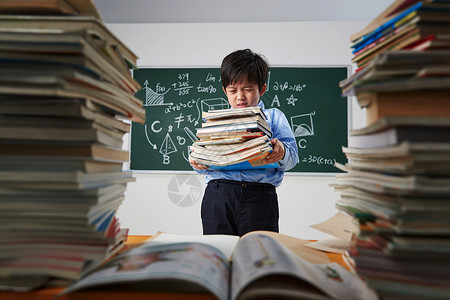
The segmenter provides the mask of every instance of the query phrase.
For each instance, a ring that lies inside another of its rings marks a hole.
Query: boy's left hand
[[[263,161],[264,164],[268,164],[276,162],[280,160],[284,157],[285,151],[284,146],[282,142],[275,138],[274,137],[271,141],[271,142],[273,149],[273,150]]]

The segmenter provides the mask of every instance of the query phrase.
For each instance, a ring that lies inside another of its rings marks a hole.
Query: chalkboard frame
[[[337,68],[345,68],[347,71],[347,77],[352,74],[352,67],[350,64],[310,65],[292,65],[272,64],[271,68]],[[215,69],[220,68],[220,65],[197,65],[193,66],[187,65],[181,65],[177,66],[173,65],[138,65],[138,69],[192,69],[211,68]],[[133,173],[142,174],[198,174],[193,170],[154,170],[132,169]],[[289,171],[285,172],[285,176],[298,176],[325,177],[336,176],[336,174],[343,172],[336,168],[336,172],[305,172]],[[346,102],[347,112],[347,130],[346,134],[347,138],[350,130],[352,127],[352,101],[349,101],[349,97],[342,97],[342,101]],[[130,129],[130,133],[128,135],[128,148],[131,158],[132,129]],[[130,168],[131,161],[129,161],[126,167]]]

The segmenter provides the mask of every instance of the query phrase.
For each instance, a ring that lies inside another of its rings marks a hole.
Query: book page
[[[308,244],[312,241],[302,239],[279,233],[270,231],[254,231],[248,234],[260,233],[268,236],[273,238],[285,246],[294,253],[300,257],[312,263],[321,264],[330,263],[332,262],[327,255],[327,254],[322,251],[318,251],[305,245]]]
[[[351,242],[352,241],[344,240],[333,236],[329,236],[320,240],[306,244],[306,246],[311,248],[328,252],[343,254],[349,249]]]
[[[168,244],[184,242],[190,242],[201,243],[209,245],[221,251],[225,256],[229,260],[239,240],[239,236],[227,235],[220,234],[204,235],[175,234],[175,233],[158,232],[155,236],[151,237],[144,242],[148,243],[148,246]]]
[[[297,283],[292,285],[292,289],[288,291],[291,296],[296,294],[304,296],[305,292],[312,295],[308,298],[315,299],[366,299],[377,299],[376,294],[371,290],[367,286],[357,275],[349,272],[339,265],[335,263],[323,264],[315,264],[309,262],[295,254],[283,245],[267,235],[261,234],[251,234],[241,239],[232,258],[231,295],[233,299],[239,299],[239,295],[247,286],[265,278],[271,277],[274,287],[277,283],[276,277],[282,277],[282,281],[286,283],[286,278],[292,279],[297,279]],[[272,297],[277,293],[280,295],[285,295],[286,288],[281,288],[278,290],[272,290]]]
[[[105,287],[112,290],[122,289],[129,291],[136,290],[154,292],[211,292],[219,299],[228,299],[229,283],[229,262],[222,252],[208,245],[197,243],[179,243],[174,244],[147,246],[135,248],[121,254],[78,281],[63,292],[63,294],[86,288]]]
[[[331,235],[335,237],[339,238],[343,240],[350,241],[352,237],[352,233],[356,232],[358,227],[354,222],[352,217],[340,211],[332,217],[323,222],[310,226],[310,227]]]
[[[335,253],[342,254],[346,252],[349,248],[352,240],[352,235],[356,233],[358,229],[357,225],[352,217],[340,211],[332,217],[323,222],[309,226],[313,228],[331,235],[318,241],[312,242],[305,245],[314,249]]]

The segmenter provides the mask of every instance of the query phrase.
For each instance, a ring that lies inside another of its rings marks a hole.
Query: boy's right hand
[[[193,168],[201,170],[209,169],[209,167],[205,165],[198,163],[194,160],[189,160],[189,162]]]

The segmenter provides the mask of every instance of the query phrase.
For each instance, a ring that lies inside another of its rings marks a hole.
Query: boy
[[[258,230],[279,231],[278,226],[279,213],[277,196],[275,188],[281,184],[285,171],[294,167],[298,162],[298,151],[295,139],[285,115],[278,109],[264,109],[264,105],[260,99],[266,90],[269,66],[264,58],[248,49],[236,51],[228,55],[223,59],[221,67],[221,78],[223,89],[232,108],[260,106],[267,118],[267,122],[273,132],[271,142],[274,150],[265,158],[264,163],[268,164],[279,161],[280,167],[262,169],[223,171],[211,170],[206,166],[190,160],[192,166],[199,174],[206,174],[206,181],[207,185],[202,202],[201,213],[203,229],[203,234],[228,234],[241,236],[248,232]]]

